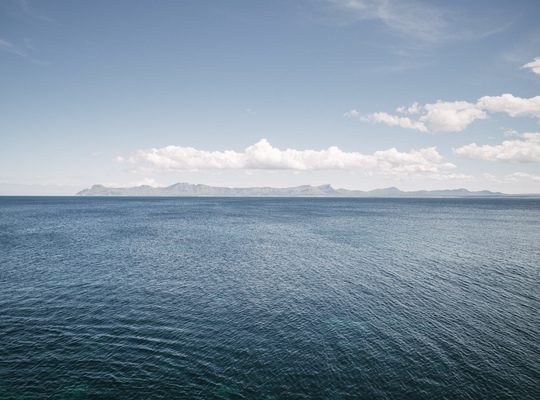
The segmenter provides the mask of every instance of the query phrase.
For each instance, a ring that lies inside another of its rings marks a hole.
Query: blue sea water
[[[540,399],[540,199],[384,199],[166,198],[0,197],[0,399],[505,399]]]

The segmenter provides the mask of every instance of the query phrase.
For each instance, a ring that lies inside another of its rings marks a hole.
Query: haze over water
[[[0,399],[464,399],[540,399],[540,199],[326,199],[288,198],[0,198]]]

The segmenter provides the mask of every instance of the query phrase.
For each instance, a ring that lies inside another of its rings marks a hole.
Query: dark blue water
[[[201,198],[4,198],[0,198],[0,399],[474,399],[539,399],[540,395],[540,203],[538,199],[298,199]]]

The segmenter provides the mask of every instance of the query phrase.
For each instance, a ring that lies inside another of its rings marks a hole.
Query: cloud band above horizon
[[[503,141],[501,145],[485,145],[479,146],[475,143],[461,147],[457,149],[453,149],[454,154],[467,158],[474,159],[492,161],[528,163],[533,163],[540,162],[540,133],[525,133],[520,136],[526,140],[511,140]]]
[[[189,147],[169,146],[159,149],[154,148],[138,151],[126,159],[118,157],[117,162],[127,162],[146,165],[149,169],[157,171],[192,171],[216,169],[277,170],[309,171],[316,170],[339,170],[358,171],[368,173],[378,172],[384,174],[439,173],[444,170],[455,168],[454,164],[442,162],[443,158],[434,147],[411,151],[407,153],[399,151],[393,148],[368,155],[355,152],[344,152],[334,145],[325,150],[296,150],[292,149],[282,150],[272,147],[266,139],[262,139],[255,144],[246,148],[242,153],[230,150],[222,151],[212,151],[200,150]]]

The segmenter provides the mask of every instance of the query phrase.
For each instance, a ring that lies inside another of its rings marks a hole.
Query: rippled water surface
[[[540,393],[540,201],[536,199],[338,199],[201,198],[29,198],[0,197],[0,399],[502,399],[539,399]]]

